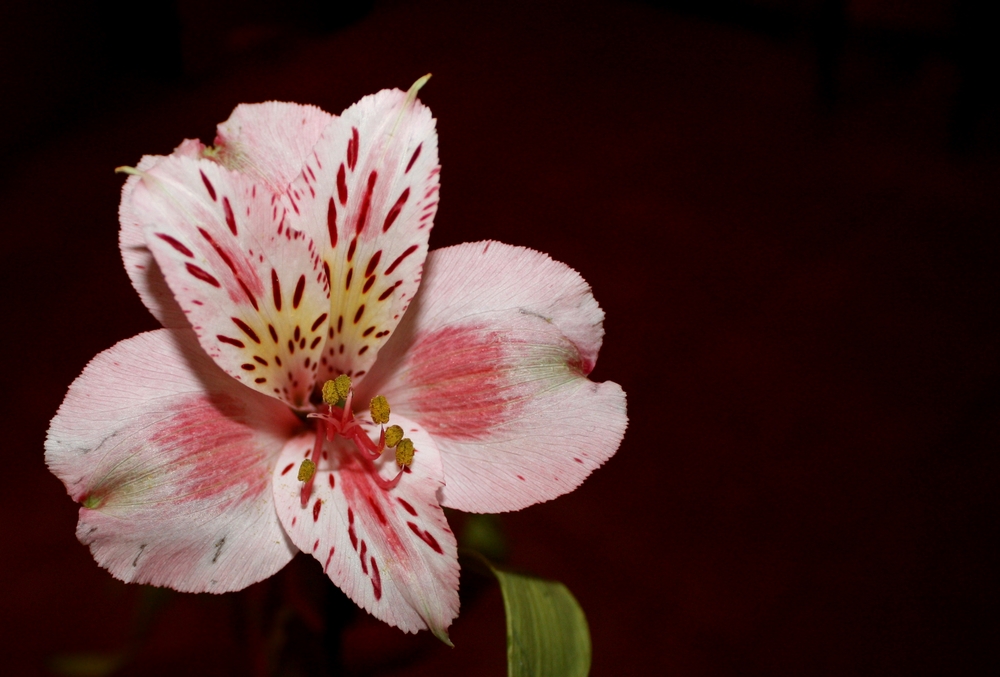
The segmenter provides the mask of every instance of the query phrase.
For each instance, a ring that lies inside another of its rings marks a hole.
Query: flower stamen
[[[312,454],[301,463],[297,479],[303,483],[301,494],[302,506],[307,505],[311,495],[317,465],[325,440],[333,441],[338,434],[353,443],[362,464],[379,487],[387,491],[395,487],[413,462],[414,450],[412,440],[403,437],[404,431],[398,424],[386,428],[390,415],[390,407],[386,397],[379,395],[370,400],[370,410],[372,421],[381,427],[377,443],[371,439],[361,424],[354,416],[352,407],[354,395],[350,377],[342,374],[333,380],[327,380],[322,387],[322,400],[328,407],[328,413],[309,413],[306,418],[317,419],[316,439]],[[373,462],[380,458],[387,447],[395,449],[395,461],[400,470],[392,480],[381,478]]]

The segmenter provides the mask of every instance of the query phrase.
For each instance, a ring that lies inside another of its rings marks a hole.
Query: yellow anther
[[[404,433],[403,429],[397,425],[393,425],[386,428],[384,437],[386,445],[391,448],[396,446],[403,437]]]
[[[299,468],[297,477],[299,482],[307,482],[312,479],[313,475],[315,474],[316,466],[314,462],[308,458],[303,460]]]
[[[414,446],[412,441],[408,438],[404,438],[398,442],[395,453],[397,466],[406,467],[412,463],[414,455]]]
[[[373,422],[377,424],[384,424],[389,421],[390,411],[389,403],[384,396],[378,395],[370,401],[370,410]]]
[[[346,398],[349,393],[351,386],[351,378],[343,374],[332,380],[327,380],[324,384],[322,390],[323,401],[328,405],[333,406],[341,404]]]

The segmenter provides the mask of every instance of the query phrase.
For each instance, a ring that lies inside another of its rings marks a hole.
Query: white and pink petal
[[[586,378],[595,364],[603,333],[603,315],[584,279],[569,267],[533,250],[492,242],[479,242],[433,251],[428,259],[421,291],[358,393],[361,399],[383,393],[395,412],[419,422],[432,436],[441,453],[446,482],[441,493],[442,505],[472,512],[498,512],[519,509],[570,492],[617,451],[627,424],[625,394],[616,383],[593,383]]]
[[[248,386],[300,409],[308,406],[329,321],[329,288],[326,272],[310,238],[289,226],[283,206],[273,193],[244,176],[206,160],[170,156],[143,173],[132,194],[132,209],[144,228],[145,239],[176,298],[198,336],[202,347],[225,371]]]
[[[328,124],[300,174],[284,196],[292,224],[311,235],[330,271],[331,288],[330,329],[320,376],[333,377],[345,373],[357,379],[369,369],[381,345],[388,339],[416,292],[438,201],[439,171],[435,122],[429,110],[415,98],[417,85],[408,93],[389,89],[363,99]]]
[[[311,495],[304,506],[300,497],[303,484],[296,478],[300,463],[312,452],[315,434],[302,434],[284,447],[274,475],[274,491],[279,517],[293,543],[316,558],[328,575],[351,599],[376,617],[409,633],[428,628],[447,642],[447,629],[459,611],[458,589],[459,573],[456,542],[436,497],[443,481],[439,455],[432,439],[415,423],[394,415],[392,422],[402,426],[415,445],[414,462],[393,489],[383,490],[372,476],[374,470],[388,481],[398,471],[390,449],[370,467],[342,437],[326,444],[316,471]],[[373,440],[378,440],[378,429],[365,422]]]
[[[73,384],[49,429],[46,444],[46,461],[51,471],[64,482],[71,497],[82,504],[76,535],[90,548],[96,561],[122,581],[153,584],[191,592],[223,592],[241,589],[280,570],[296,552],[277,519],[270,480],[279,451],[300,423],[283,404],[243,387],[221,371],[200,349],[191,330],[160,330],[133,337],[96,356]]]
[[[229,118],[217,127],[214,159],[227,168],[238,171],[263,184],[273,193],[284,193],[293,179],[299,175],[306,160],[311,154],[324,129],[336,117],[314,106],[271,101],[258,104],[239,104]]]

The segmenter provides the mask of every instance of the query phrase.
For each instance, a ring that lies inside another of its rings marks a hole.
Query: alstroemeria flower
[[[308,106],[283,103],[240,105],[219,129],[214,148],[188,139],[169,156],[144,157],[123,187],[120,242],[126,268],[143,301],[165,327],[124,341],[97,356],[72,385],[49,430],[45,460],[81,505],[77,534],[100,565],[122,580],[200,592],[235,591],[277,573],[300,549],[315,556],[332,581],[369,613],[408,632],[428,628],[442,637],[459,610],[456,542],[440,506],[475,512],[511,511],[570,492],[617,450],[626,425],[624,392],[615,384],[588,381],[601,342],[603,314],[580,275],[541,253],[494,242],[477,242],[426,253],[438,196],[438,159],[434,118],[415,97],[416,88],[367,96],[338,117]],[[375,395],[383,395],[414,451],[403,473],[368,409]],[[353,389],[333,407],[321,400],[323,384],[343,374],[353,378]]]

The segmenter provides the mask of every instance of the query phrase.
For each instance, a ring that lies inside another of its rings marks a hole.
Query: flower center
[[[389,403],[381,394],[370,401],[371,420],[380,426],[378,442],[372,440],[354,415],[352,407],[354,395],[350,378],[343,374],[335,379],[326,381],[322,389],[322,398],[329,411],[308,414],[308,418],[316,420],[316,436],[312,454],[301,462],[298,473],[298,480],[303,483],[301,490],[302,506],[307,505],[312,491],[316,468],[325,442],[334,440],[339,435],[353,444],[354,450],[363,467],[370,473],[376,484],[386,491],[393,489],[399,482],[413,460],[415,450],[411,439],[403,437],[403,429],[399,425],[384,426],[389,421],[390,411]],[[399,471],[392,480],[386,480],[379,475],[374,463],[382,454],[387,447],[395,449],[395,458]]]

